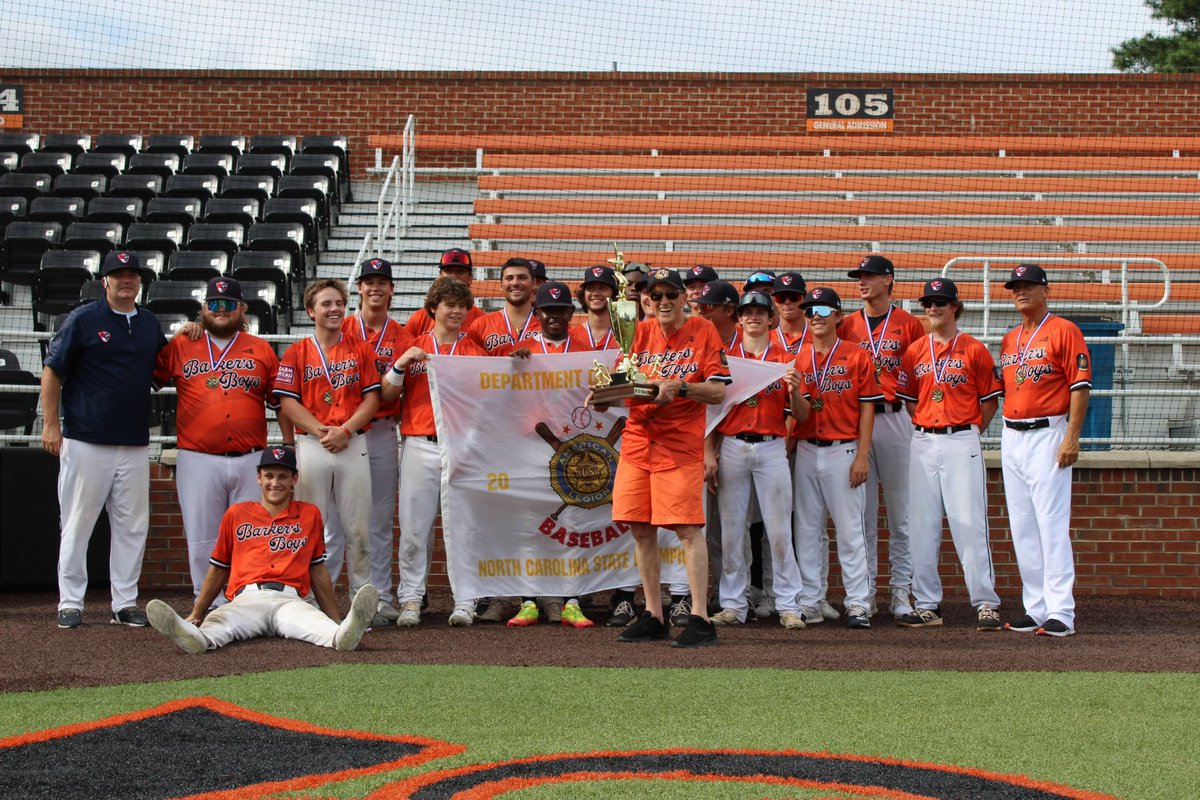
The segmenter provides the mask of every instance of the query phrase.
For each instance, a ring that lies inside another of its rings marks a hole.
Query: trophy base
[[[652,384],[624,382],[616,382],[602,387],[597,387],[592,390],[594,404],[614,405],[626,400],[632,400],[636,402],[650,402],[657,396],[658,387]]]

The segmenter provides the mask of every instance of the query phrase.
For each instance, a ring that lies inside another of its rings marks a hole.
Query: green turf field
[[[1130,799],[1200,797],[1197,721],[1200,717],[1200,676],[1193,674],[1063,673],[816,672],[742,669],[651,670],[411,666],[340,666],[154,684],[0,695],[0,735],[10,735],[132,711],[184,696],[209,695],[271,715],[299,719],[323,726],[422,736],[467,745],[466,753],[405,771],[324,787],[315,794],[356,797],[410,773],[550,753],[674,748],[792,750],[871,755],[1017,774]],[[754,784],[682,785],[661,781],[610,782],[529,789],[510,795],[523,798],[608,797],[831,797],[829,792],[811,794]]]

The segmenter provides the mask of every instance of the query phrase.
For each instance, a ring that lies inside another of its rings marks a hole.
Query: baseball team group
[[[115,251],[102,262],[103,298],[73,310],[50,342],[42,373],[43,448],[60,459],[59,628],[82,626],[88,543],[102,507],[109,511],[112,623],[153,627],[191,654],[255,636],[280,636],[353,651],[369,627],[418,625],[425,610],[442,468],[427,369],[430,354],[528,358],[531,354],[598,351],[615,372],[621,359],[609,305],[622,292],[639,308],[631,354],[655,396],[630,402],[613,489],[613,519],[631,527],[645,604],[637,614],[635,585],[613,591],[606,620],[626,643],[670,639],[675,648],[717,644],[718,628],[773,614],[789,630],[843,618],[850,629],[867,629],[882,607],[899,625],[914,628],[943,624],[939,559],[946,520],[979,629],[1065,637],[1075,633],[1074,562],[1069,532],[1072,475],[1091,386],[1090,356],[1078,326],[1050,311],[1047,273],[1034,263],[1016,266],[1005,284],[1021,322],[1003,337],[998,363],[981,342],[958,328],[964,308],[953,280],[930,279],[919,298],[923,320],[893,303],[894,264],[870,254],[851,269],[863,307],[850,313],[833,287],[808,287],[800,272],[754,271],[740,291],[706,265],[680,271],[622,262],[585,268],[577,289],[547,278],[544,263],[513,257],[500,270],[504,307],[486,314],[474,303],[471,252],[455,247],[443,253],[422,307],[402,324],[389,316],[394,290],[391,263],[369,258],[357,268],[358,312],[350,315],[348,289],[341,280],[317,278],[304,289],[304,305],[315,329],[279,356],[269,343],[247,332],[241,286],[228,276],[210,279],[201,316],[168,342],[152,312],[138,304],[142,275],[136,253]],[[137,587],[150,520],[148,447],[152,389],[171,384],[178,391],[176,476],[195,602],[184,616],[159,599],[137,608]],[[1001,459],[1008,521],[1022,584],[1023,615],[1002,622],[991,555],[981,437],[1003,400]],[[448,623],[505,622],[512,628],[547,622],[590,628],[579,597],[456,597]],[[775,362],[785,368],[781,378],[733,407],[707,436],[706,408],[725,402],[730,357]],[[686,584],[662,586],[658,529],[674,531],[685,555]],[[880,491],[886,512],[889,601],[876,600]],[[844,591],[840,612],[829,600],[829,518]],[[344,563],[353,600],[342,619],[333,593]],[[267,409],[277,416],[284,444],[267,444]]]

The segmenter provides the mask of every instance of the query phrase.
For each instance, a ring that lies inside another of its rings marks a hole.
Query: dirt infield
[[[785,631],[774,621],[721,630],[721,646],[682,651],[662,642],[634,645],[616,643],[616,630],[600,627],[580,630],[544,625],[519,630],[481,624],[465,629],[448,627],[449,596],[436,596],[421,625],[412,629],[387,628],[368,632],[359,651],[348,655],[302,643],[267,638],[238,644],[200,656],[187,656],[152,630],[110,626],[107,597],[90,592],[82,629],[60,631],[55,624],[55,598],[49,594],[0,594],[0,691],[23,691],[208,677],[340,663],[622,667],[749,667],[833,670],[1090,671],[1200,671],[1200,602],[1117,599],[1083,599],[1078,608],[1078,635],[1062,640],[1011,633],[977,634],[972,610],[961,599],[944,605],[946,623],[942,628],[901,629],[887,619],[876,618],[870,631],[851,631],[838,621],[799,631]],[[178,593],[162,596],[179,611],[189,607],[191,597]],[[1001,614],[1007,619],[1019,616],[1019,600],[1007,597]],[[585,609],[593,619],[603,620],[603,610],[598,607]]]

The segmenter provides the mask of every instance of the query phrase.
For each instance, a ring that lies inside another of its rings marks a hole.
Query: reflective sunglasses
[[[206,306],[209,311],[214,313],[221,312],[234,312],[238,307],[238,302],[234,300],[224,299],[212,299],[206,301]]]
[[[832,307],[828,306],[815,306],[805,309],[805,318],[812,319],[819,316],[823,318],[832,316],[831,315],[837,310]]]
[[[935,299],[921,299],[919,302],[923,309],[928,309],[931,307],[945,308],[952,302],[943,298],[937,298]]]
[[[772,275],[762,272],[754,272],[747,279],[746,283],[765,283],[774,284],[775,279]]]
[[[651,292],[649,295],[652,301],[657,302],[665,298],[672,301],[677,300],[682,294],[677,290],[671,290],[666,292]]]

